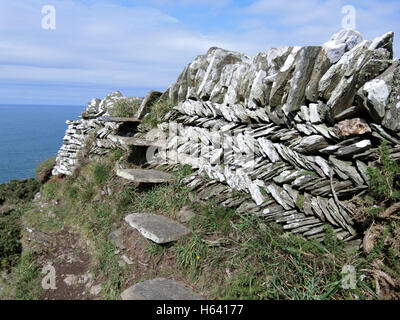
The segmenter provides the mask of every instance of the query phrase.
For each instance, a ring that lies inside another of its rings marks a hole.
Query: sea
[[[17,105],[0,105],[0,184],[5,183],[11,180],[18,180],[31,177],[35,177],[35,171],[38,165],[43,161],[56,155],[63,142],[63,138],[67,129],[66,120],[77,120],[79,115],[84,111],[85,106]]]

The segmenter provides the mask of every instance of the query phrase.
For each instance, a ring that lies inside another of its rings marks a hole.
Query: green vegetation
[[[93,169],[94,179],[94,181],[96,185],[100,185],[104,184],[107,180],[109,175],[109,171],[107,167],[101,164],[96,164]]]
[[[29,179],[25,179],[20,181],[16,180],[13,180],[6,184],[0,184],[0,205],[9,204],[9,205],[14,204],[31,201],[38,191],[39,193],[40,185],[35,179],[31,178]]]
[[[390,158],[389,150],[387,141],[383,140],[381,143],[378,154],[378,161],[376,166],[368,168],[369,181],[370,185],[370,197],[367,203],[372,206],[366,210],[367,214],[364,219],[364,223],[367,227],[366,236],[364,240],[364,247],[368,254],[366,258],[368,263],[368,269],[374,276],[375,281],[374,286],[377,294],[391,299],[400,297],[400,283],[396,279],[400,279],[400,222],[399,218],[400,204],[398,201],[400,200],[400,161],[395,161]]]
[[[21,251],[21,245],[19,240],[21,236],[20,215],[18,212],[13,211],[13,212],[5,216],[0,216],[0,270],[6,269],[15,264],[16,261],[18,261]]]
[[[139,108],[141,104],[141,100],[136,100],[130,99],[132,100],[123,100],[117,101],[114,105],[109,111],[110,116],[117,117],[135,117]]]
[[[61,186],[61,182],[55,179],[53,179],[44,185],[44,186],[41,193],[43,199],[50,201],[51,200],[56,200],[59,198],[58,195],[58,191],[60,190]]]
[[[12,270],[11,277],[13,281],[13,288],[6,287],[6,291],[0,296],[0,300],[4,294],[5,298],[8,298],[11,294],[13,298],[17,300],[36,300],[40,299],[40,295],[42,294],[42,290],[40,280],[40,268],[36,262],[34,253],[30,251],[27,251],[22,254],[19,264]],[[12,293],[9,291],[13,291]]]
[[[304,196],[303,194],[299,194],[299,196],[297,198],[296,203],[296,207],[300,210],[302,211],[303,210],[304,200]]]
[[[379,219],[380,210],[374,220],[381,228],[372,250],[365,256],[358,251],[348,252],[344,244],[337,239],[332,228],[327,228],[324,242],[306,240],[300,236],[287,234],[279,225],[265,223],[262,217],[238,214],[235,210],[218,205],[213,198],[206,202],[195,200],[188,187],[182,184],[180,180],[194,171],[188,165],[174,172],[175,179],[171,183],[145,188],[123,181],[112,173],[116,160],[124,162],[121,150],[113,150],[99,159],[83,161],[72,176],[61,179],[53,179],[42,185],[42,200],[51,204],[39,213],[33,204],[11,217],[8,213],[3,217],[15,222],[21,219],[39,230],[50,233],[66,229],[72,229],[79,234],[82,240],[90,243],[91,262],[90,269],[96,279],[101,279],[102,287],[101,295],[107,299],[118,299],[123,290],[137,281],[152,278],[161,265],[165,274],[177,272],[195,286],[201,287],[210,299],[375,299],[381,297],[375,279],[369,271],[379,262],[379,270],[395,280],[400,276],[400,268],[398,251],[399,235],[399,220],[391,220],[382,225]],[[123,218],[130,212],[148,212],[166,215],[176,219],[180,209],[189,205],[195,214],[188,224],[192,235],[168,245],[158,245],[145,240],[142,248],[137,242],[138,256],[132,257],[133,265],[122,265],[119,250],[109,239],[109,234],[124,225]],[[34,254],[28,252],[18,261],[20,242],[16,241],[20,236],[19,223],[0,220],[0,226],[10,238],[2,237],[0,244],[9,259],[1,262],[8,268],[12,267],[13,289],[12,298],[33,299],[40,296],[37,286],[39,275]],[[371,182],[373,196],[372,203],[382,209],[395,201],[397,175],[393,173],[387,174],[388,169],[397,172],[397,167],[392,163],[382,159],[382,164],[372,171]],[[357,269],[357,280],[362,275],[368,276],[362,281],[358,281],[356,289],[342,289],[342,267],[350,264]],[[382,177],[386,177],[387,188],[382,189],[373,186],[382,183]],[[139,267],[144,254],[150,259],[143,269]],[[303,208],[304,196],[300,195],[296,204],[298,208]],[[239,198],[244,195],[237,191],[233,196]],[[132,281],[132,275],[139,271],[139,276]],[[382,156],[386,152],[383,146]],[[47,217],[51,211],[52,218]]]
[[[294,235],[285,235],[281,227],[273,224],[266,226],[262,219],[252,216],[241,216],[230,217],[229,221],[232,227],[227,237],[207,240],[208,229],[201,223],[195,221],[192,230],[202,230],[202,233],[194,233],[191,241],[180,241],[176,248],[178,266],[209,285],[209,290],[212,298],[233,299],[337,299],[346,298],[348,293],[341,288],[342,268],[348,258],[336,238],[332,239],[328,236],[325,245],[315,241],[309,241]],[[362,298],[372,291],[367,287],[358,288],[357,295]],[[212,233],[214,237],[219,231],[222,237],[227,230],[223,228]],[[361,263],[354,260],[355,265]]]
[[[52,173],[52,169],[53,169],[56,163],[56,157],[53,157],[49,159],[39,164],[39,165],[36,170],[36,176],[37,180],[41,183],[43,183],[47,182],[50,178]]]
[[[379,150],[379,167],[372,167],[368,168],[368,172],[370,180],[371,194],[377,201],[387,202],[392,201],[400,200],[400,162],[391,159],[390,157],[388,144],[386,140],[382,140]]]
[[[22,249],[20,241],[21,235],[21,217],[25,211],[29,201],[33,199],[34,195],[39,191],[40,185],[35,179],[25,179],[20,181],[14,180],[6,184],[1,184],[0,187],[0,270],[7,270],[18,262]]]
[[[149,128],[153,128],[157,127],[157,125],[163,121],[165,116],[168,112],[172,110],[173,106],[169,99],[162,99],[160,98],[155,102],[151,108],[150,112],[146,114],[147,115],[143,118],[142,125],[144,126],[148,126]]]

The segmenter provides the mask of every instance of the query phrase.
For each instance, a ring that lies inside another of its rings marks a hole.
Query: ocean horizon
[[[66,120],[76,120],[86,106],[68,105],[4,104],[0,104],[0,184],[5,183],[11,180],[18,180],[26,178],[35,177],[35,171],[38,165],[43,161],[56,155],[63,142],[63,138],[67,129]]]

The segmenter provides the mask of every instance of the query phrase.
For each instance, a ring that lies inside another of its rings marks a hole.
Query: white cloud
[[[15,93],[19,84],[36,86],[44,98],[46,94],[46,84],[68,86],[66,98],[79,95],[70,93],[81,88],[80,92],[99,92],[92,88],[111,88],[103,94],[116,88],[131,88],[131,92],[142,92],[144,88],[165,89],[176,79],[181,70],[199,54],[204,54],[212,45],[250,54],[268,50],[271,46],[290,45],[318,45],[328,40],[333,33],[339,30],[342,17],[341,10],[346,1],[339,0],[304,0],[256,1],[244,9],[230,0],[160,0],[138,1],[136,6],[127,7],[108,0],[51,0],[57,11],[57,30],[47,31],[41,28],[41,9],[49,0],[0,0],[0,86],[3,99],[7,99],[7,86]],[[371,39],[391,30],[400,32],[397,18],[400,6],[397,2],[382,2],[366,0],[357,9],[358,27],[365,37]],[[184,21],[187,13],[196,13],[197,9],[201,14],[194,26]],[[198,8],[207,8],[219,13],[206,18],[207,11]],[[32,100],[38,97],[24,86],[20,93],[32,94]],[[14,99],[19,94],[13,94],[8,99]]]

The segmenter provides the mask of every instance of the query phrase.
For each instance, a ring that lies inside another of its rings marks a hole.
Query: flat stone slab
[[[125,290],[121,295],[122,300],[204,300],[204,298],[197,294],[192,291],[181,284],[172,280],[167,279],[163,278],[159,278],[150,280],[139,283]]]
[[[114,135],[110,135],[109,134],[108,139],[119,144],[127,146],[134,146],[149,147],[154,146],[158,147],[162,147],[164,145],[159,141],[152,141],[140,138],[132,137],[126,137]]]
[[[147,213],[133,213],[125,217],[125,221],[133,228],[139,231],[145,238],[149,239],[158,244],[162,244],[171,242],[176,241],[182,237],[189,234],[190,230],[181,224],[164,216]]]
[[[143,169],[117,169],[116,175],[120,177],[134,182],[141,183],[161,183],[170,182],[174,176],[170,174],[162,171],[157,170]]]
[[[116,117],[105,116],[97,118],[99,121],[108,122],[127,122],[140,123],[141,121],[141,120],[137,118],[123,117]]]

